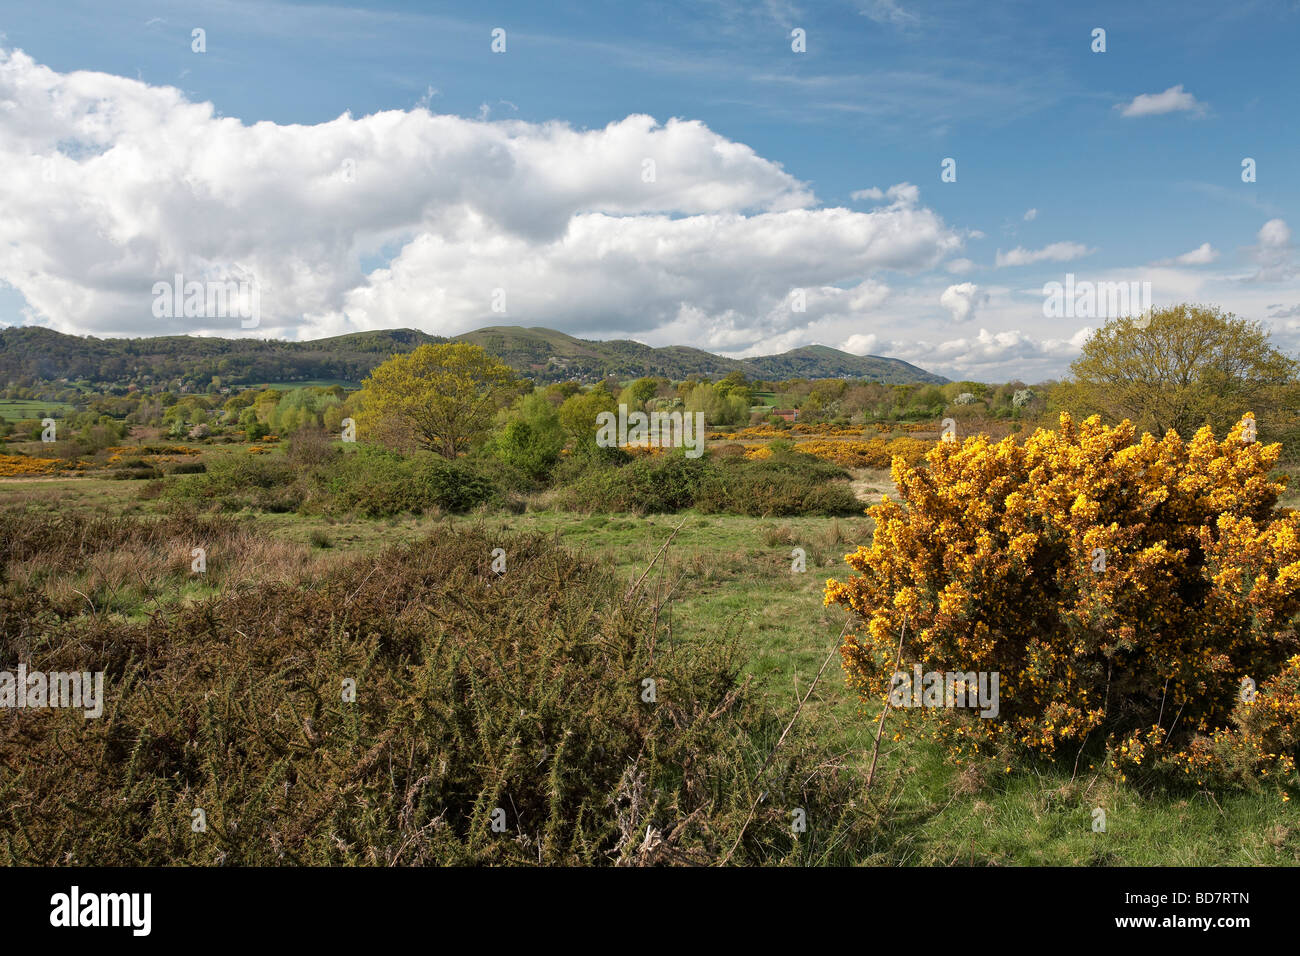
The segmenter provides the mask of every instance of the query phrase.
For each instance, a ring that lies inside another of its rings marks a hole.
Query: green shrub
[[[281,457],[234,453],[213,458],[204,473],[185,476],[170,484],[163,496],[173,501],[205,503],[223,510],[233,511],[248,508],[279,512],[296,510],[303,498],[303,490],[297,485],[298,474],[295,468]]]
[[[315,589],[280,583],[165,607],[136,622],[111,615],[60,616],[37,592],[0,589],[0,656],[48,671],[104,671],[105,718],[87,720],[75,709],[14,710],[0,722],[0,764],[7,768],[0,810],[0,859],[11,865],[345,865],[755,863],[844,862],[870,837],[870,815],[851,805],[846,777],[827,768],[841,759],[810,742],[801,725],[776,749],[782,724],[744,680],[730,644],[656,646],[656,609],[626,593],[627,583],[579,560],[543,537],[509,538],[460,530],[340,565]],[[504,579],[491,572],[491,549],[501,545],[511,557]],[[796,807],[818,824],[795,837],[789,823]],[[204,808],[207,832],[192,832],[191,812]],[[22,539],[38,549],[48,537],[32,526]],[[646,701],[646,679],[655,680],[654,701]],[[491,826],[504,813],[504,833]]]
[[[150,480],[160,478],[162,473],[152,466],[143,463],[137,466],[127,465],[120,466],[108,472],[107,477],[112,480]]]
[[[561,489],[557,497],[557,505],[568,510],[613,512],[668,513],[692,507],[700,489],[713,467],[706,458],[688,458],[680,450],[669,453],[638,458],[621,467],[593,464],[574,481]]]
[[[624,466],[589,466],[580,476],[558,490],[554,504],[562,509],[589,512],[669,513],[693,507],[705,512],[781,516],[809,515],[834,516],[858,514],[864,510],[848,485],[848,474],[838,466],[795,451],[782,451],[767,459],[753,461],[735,457],[693,459],[678,451],[639,458]]]
[[[492,444],[493,453],[505,464],[534,485],[545,481],[558,461],[565,443],[565,432],[555,407],[541,393],[534,393],[523,398]]]
[[[312,507],[334,514],[355,513],[368,517],[387,517],[405,513],[419,513],[435,508],[451,512],[463,512],[492,499],[497,493],[496,484],[472,463],[462,459],[450,461],[432,453],[423,452],[408,456],[373,446],[360,446],[356,453],[347,455],[316,473],[317,492],[312,499]]]
[[[731,513],[755,516],[844,516],[863,513],[864,507],[853,493],[848,481],[849,474],[836,465],[789,449],[779,449],[766,459],[751,460],[732,458],[720,460],[696,501],[696,508],[705,513]]]

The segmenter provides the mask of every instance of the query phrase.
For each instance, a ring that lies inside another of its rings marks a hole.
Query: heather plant
[[[1114,766],[1159,766],[1204,780],[1210,773],[1270,773],[1294,780],[1296,654],[1295,616],[1300,607],[1300,515],[1274,509],[1285,480],[1270,476],[1281,447],[1254,442],[1254,421],[1249,415],[1220,442],[1206,426],[1187,442],[1175,432],[1137,439],[1129,421],[1108,428],[1096,416],[1078,424],[1066,413],[1058,431],[1039,429],[1022,442],[977,437],[935,444],[923,468],[893,463],[900,500],[887,499],[869,511],[877,523],[872,543],[845,557],[856,574],[827,584],[824,601],[853,608],[862,625],[842,646],[845,675],[865,700],[883,698],[897,655],[928,670],[1001,673],[1001,715],[985,721],[941,709],[921,712],[926,727],[962,752],[1008,747],[1073,757],[1088,738],[1109,740]],[[1260,688],[1248,713],[1237,706],[1246,685]]]
[[[543,536],[502,537],[480,530],[444,531],[415,544],[336,564],[312,584],[271,582],[159,607],[141,621],[97,613],[70,613],[33,588],[0,588],[0,656],[46,670],[104,671],[107,702],[102,720],[65,710],[19,710],[0,720],[0,859],[9,864],[185,865],[612,864],[805,862],[850,859],[865,835],[866,815],[851,812],[849,782],[836,759],[795,730],[790,735],[744,679],[731,641],[665,642],[657,605],[625,582],[575,557]],[[44,536],[35,518],[15,524],[6,557],[74,564],[97,527],[60,525]],[[103,530],[113,539],[156,543],[181,528],[123,522]],[[811,823],[804,833],[791,828],[795,810]]]
[[[224,515],[181,513],[147,520],[101,517],[88,518],[72,514],[41,515],[9,510],[0,514],[0,588],[13,596],[37,590],[47,599],[46,610],[56,616],[73,616],[85,612],[134,614],[156,609],[159,598],[177,590],[257,585],[273,579],[300,581],[310,573],[304,547],[260,533],[246,522]],[[205,555],[199,572],[195,570],[196,547]]]

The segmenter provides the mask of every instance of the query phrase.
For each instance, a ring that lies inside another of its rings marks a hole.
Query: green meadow
[[[234,516],[266,544],[268,560],[324,576],[335,563],[353,556],[377,557],[395,545],[444,540],[472,531],[506,543],[518,535],[540,535],[645,590],[658,605],[664,647],[694,648],[731,644],[741,649],[744,675],[780,718],[810,735],[837,770],[863,780],[876,753],[875,781],[856,798],[870,826],[851,846],[834,848],[834,861],[874,865],[1141,865],[1228,865],[1293,864],[1300,861],[1300,826],[1293,807],[1268,788],[1258,792],[1143,786],[1107,771],[1095,746],[1059,762],[989,759],[962,767],[919,736],[893,739],[903,720],[895,710],[875,748],[879,706],[859,702],[845,684],[836,650],[844,613],[822,605],[824,581],[847,574],[843,555],[871,538],[870,518],[764,518],[711,514],[579,514],[543,508],[516,514],[489,510],[458,516],[436,514],[373,519],[245,512]],[[165,507],[138,482],[78,478],[0,482],[0,511],[57,516],[121,515],[153,520]],[[125,574],[111,600],[111,613],[127,620],[144,620],[159,605],[207,600],[229,585],[210,587],[175,577],[162,587],[135,585]],[[91,570],[61,584],[97,602],[107,601],[104,585]],[[855,475],[864,504],[888,489],[888,475],[874,471]],[[1106,832],[1093,831],[1095,809],[1105,810]],[[793,570],[795,548],[805,552],[805,570]],[[251,572],[255,576],[276,573],[274,566]]]

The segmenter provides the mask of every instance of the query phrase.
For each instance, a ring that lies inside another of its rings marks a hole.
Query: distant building
[[[797,421],[797,409],[780,409],[772,408],[770,414],[781,418],[789,422],[793,422]]]

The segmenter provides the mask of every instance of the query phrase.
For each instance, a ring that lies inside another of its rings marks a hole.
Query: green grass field
[[[66,403],[32,400],[0,399],[0,416],[11,422],[23,420],[39,419],[45,417],[47,413],[52,413],[53,417],[59,418],[71,410],[72,406]]]
[[[337,379],[311,379],[306,381],[290,382],[256,383],[246,386],[240,386],[240,388],[256,387],[274,389],[286,391],[306,387],[326,387],[341,386],[349,390],[354,390],[360,387],[360,383]]]
[[[836,649],[844,612],[822,606],[825,579],[847,574],[842,555],[870,539],[871,519],[772,519],[710,515],[577,515],[549,510],[519,514],[489,513],[458,517],[345,520],[287,514],[247,515],[259,531],[323,562],[353,552],[374,553],[387,546],[476,524],[493,533],[540,532],[609,567],[631,582],[645,572],[668,539],[671,543],[641,585],[663,605],[662,618],[669,643],[695,644],[735,638],[745,650],[747,673],[784,714],[793,716],[829,656],[830,662],[796,718],[838,755],[842,765],[866,776],[879,708],[861,705],[844,683]],[[862,806],[880,819],[870,845],[859,850],[859,863],[884,865],[1018,864],[1211,865],[1295,864],[1300,861],[1300,824],[1294,807],[1268,786],[1258,792],[1144,789],[1102,770],[1095,748],[1063,762],[1005,767],[988,760],[976,766],[956,766],[933,745],[908,738],[895,742],[896,713],[883,736],[876,782]],[[0,509],[148,515],[160,506],[139,496],[141,482],[80,479],[0,482]],[[883,473],[859,476],[859,491],[872,499],[889,486]],[[797,546],[806,551],[806,572],[793,572],[791,552]],[[1106,811],[1106,832],[1092,832],[1094,808]]]

